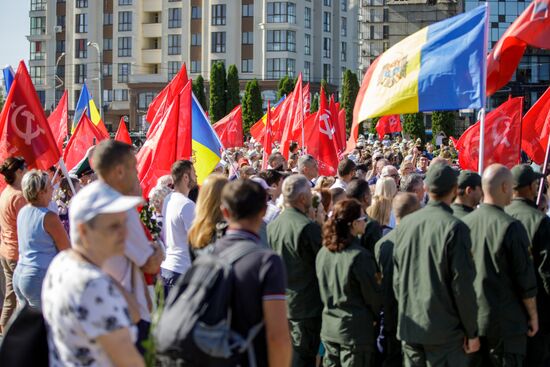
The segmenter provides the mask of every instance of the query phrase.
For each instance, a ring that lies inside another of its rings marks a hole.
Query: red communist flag
[[[486,115],[485,130],[484,167],[488,167],[490,164],[499,163],[511,168],[519,162],[520,154],[521,125],[522,117],[523,97],[516,97],[507,101]],[[459,152],[459,163],[461,168],[477,171],[478,167],[479,157],[480,123],[478,122],[465,131],[456,144],[456,148]]]
[[[304,113],[303,102],[302,79],[301,72],[296,82],[296,85],[292,95],[285,99],[285,104],[287,108],[280,112],[284,115],[279,116],[280,121],[278,126],[279,130],[282,128],[284,121],[284,127],[281,142],[281,153],[287,160],[289,156],[289,148],[291,141],[295,141],[302,145],[302,132],[304,128]]]
[[[266,116],[266,121],[265,130],[263,138],[263,142],[262,144],[264,149],[262,159],[262,170],[266,170],[268,166],[268,159],[272,152],[272,134],[271,113],[270,102],[268,101],[267,111]]]
[[[321,88],[319,110],[317,113],[318,135],[318,158],[319,174],[326,176],[335,176],[337,171],[338,161],[338,155],[336,149],[333,121],[323,88]]]
[[[303,88],[303,97],[304,113],[304,117],[305,117],[309,116],[310,112],[311,104],[310,85],[308,82]]]
[[[336,149],[336,151],[339,157],[343,154],[346,145],[346,141],[345,120],[342,122],[339,115],[340,113],[339,107],[339,103],[335,102],[334,95],[331,95],[329,106],[332,123],[334,130],[334,142]]]
[[[65,149],[63,157],[66,164],[67,169],[70,170],[76,166],[85,156],[89,148],[95,145],[101,141],[109,138],[108,133],[107,135],[94,124],[89,118],[86,113],[83,113],[79,122]]]
[[[544,164],[545,152],[548,142],[550,131],[550,88],[548,88],[542,96],[535,103],[523,118],[522,129],[522,136],[521,147],[530,158],[536,163],[540,165]]]
[[[132,141],[127,128],[124,117],[121,117],[117,131],[114,139],[118,141],[120,141],[130,145],[132,145]]]
[[[237,147],[243,147],[243,138],[242,115],[242,109],[241,105],[238,105],[227,115],[223,118],[213,125],[213,127],[221,142],[224,148]]]
[[[506,31],[490,53],[487,58],[487,95],[491,95],[508,83],[518,66],[527,46],[538,48],[550,49],[550,0],[534,0],[510,26]]]
[[[68,93],[69,92],[65,91],[56,108],[50,115],[48,118],[48,123],[55,139],[57,143],[58,148],[60,152],[63,150],[63,144],[68,134]]]
[[[376,125],[376,130],[380,139],[383,139],[384,135],[388,134],[402,131],[401,123],[399,115],[390,115],[388,116],[384,116],[379,119]]]
[[[24,62],[21,60],[0,116],[0,162],[11,156],[22,156],[30,168],[47,169],[53,166],[58,162],[61,155],[47,120]]]

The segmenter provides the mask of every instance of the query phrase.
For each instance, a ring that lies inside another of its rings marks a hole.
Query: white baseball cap
[[[143,198],[136,196],[126,196],[122,195],[105,183],[98,180],[86,186],[82,189],[72,198],[69,209],[69,216],[71,231],[71,238],[77,238],[77,224],[87,222],[100,214],[121,213],[136,207],[144,202]]]

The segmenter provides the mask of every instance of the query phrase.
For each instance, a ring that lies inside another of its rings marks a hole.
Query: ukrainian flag
[[[92,98],[91,97],[86,84],[84,84],[75,108],[74,118],[72,126],[72,133],[75,129],[82,116],[83,113],[86,113],[92,122],[100,129],[108,134],[107,130],[102,120],[99,112]]]
[[[423,111],[470,109],[482,108],[484,103],[486,74],[485,65],[487,50],[487,30],[488,12],[486,3],[470,11],[428,26],[404,39],[379,56],[369,68],[364,78],[354,109],[355,116],[358,122],[374,117]]]
[[[197,182],[201,185],[204,180],[214,169],[221,159],[221,152],[222,144],[197,100],[193,94],[192,107],[192,152],[194,165],[197,176]]]

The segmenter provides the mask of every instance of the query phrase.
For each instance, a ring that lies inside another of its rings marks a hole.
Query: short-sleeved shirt
[[[53,259],[57,255],[58,251],[54,241],[50,235],[45,229],[44,224],[45,217],[50,211],[48,207],[38,207],[29,204],[23,207],[19,212],[17,221],[18,223],[19,257],[18,266],[28,266],[46,270]]]
[[[103,367],[112,365],[110,360],[97,341],[97,338],[123,328],[131,328],[131,323],[127,303],[111,278],[94,265],[78,260],[73,252],[66,251],[59,254],[52,262],[44,279],[42,297],[43,312],[48,331],[49,360],[52,367],[61,367],[94,366]]]
[[[189,252],[188,233],[194,219],[195,203],[181,193],[177,192],[172,192],[165,198],[163,210],[164,222],[164,239],[166,247],[166,258],[161,265],[162,268],[181,274],[185,273],[191,264],[191,258]]]
[[[8,185],[0,195],[0,256],[8,260],[18,260],[18,248],[17,225],[17,215],[22,207],[27,204],[21,190],[17,190]]]
[[[286,274],[281,258],[271,250],[263,247],[258,236],[249,232],[229,229],[224,237],[217,241],[215,245],[214,253],[219,253],[239,241],[254,241],[260,248],[256,251],[247,255],[236,261],[233,267],[234,271],[236,284],[233,288],[232,302],[233,316],[231,323],[232,329],[245,337],[251,328],[264,320],[263,307],[263,301],[280,300],[285,300]],[[258,366],[268,366],[266,336],[264,327],[254,340],[254,347]],[[248,358],[244,355],[241,363],[242,367],[248,365]]]

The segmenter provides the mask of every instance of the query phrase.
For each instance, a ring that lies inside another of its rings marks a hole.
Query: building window
[[[389,39],[389,27],[388,25],[384,25],[383,28],[383,39]]]
[[[311,69],[311,65],[309,61],[305,61],[304,63],[303,80],[306,81],[310,81]]]
[[[199,60],[191,60],[191,73],[200,73],[201,71],[201,61]]]
[[[252,45],[253,43],[253,32],[243,32],[242,35],[242,44],[245,45]]]
[[[192,6],[191,13],[191,19],[201,19],[201,7],[197,6]]]
[[[272,2],[267,4],[267,23],[289,23],[296,24],[296,4],[289,2]]]
[[[56,70],[56,74],[58,78],[63,79],[65,78],[65,65],[58,65]]]
[[[105,90],[104,88],[103,93],[103,102],[105,103],[112,102],[113,100],[113,91],[111,90]]]
[[[169,11],[169,15],[168,28],[177,28],[181,27],[181,8],[170,8]]]
[[[112,64],[103,64],[103,76],[106,77],[111,77],[112,75]]]
[[[83,64],[79,64],[75,65],[75,78],[74,82],[78,84],[82,84],[85,82],[87,75],[87,65]]]
[[[191,39],[191,46],[200,46],[202,38],[201,33],[193,33]]]
[[[171,80],[179,71],[181,67],[181,62],[177,61],[168,61],[168,79]]]
[[[347,12],[347,0],[341,0],[341,11],[345,12],[346,10]]]
[[[103,50],[106,51],[112,51],[112,38],[107,38],[103,39]]]
[[[38,90],[40,91],[36,91],[40,102],[40,104],[43,108],[45,105],[46,91],[44,90]]]
[[[331,81],[331,64],[323,64],[323,79],[328,83],[332,82]]]
[[[114,89],[114,100],[117,101],[128,101],[128,90],[126,89]]]
[[[311,35],[307,34],[305,34],[304,43],[304,51],[305,55],[311,55]]]
[[[128,5],[132,5],[132,0],[119,0],[118,5],[121,6]]]
[[[76,0],[76,8],[88,8],[88,0]]]
[[[253,60],[251,59],[242,59],[241,64],[241,72],[244,73],[252,73],[253,71]]]
[[[46,5],[47,1],[45,0],[31,0],[31,5],[30,10],[33,11],[41,11],[46,10]]]
[[[31,66],[30,69],[30,75],[32,79],[34,85],[41,85],[45,84],[45,67],[43,66]]]
[[[327,58],[331,58],[331,39],[326,37],[324,38],[323,39],[323,57]]]
[[[156,95],[154,92],[143,92],[138,94],[138,109],[144,110],[148,109],[149,106]]]
[[[285,76],[294,77],[296,72],[295,65],[295,59],[275,58],[267,58],[267,79],[279,79]]]
[[[31,17],[30,21],[30,25],[31,35],[42,35],[46,33],[46,17]]]
[[[307,7],[305,7],[304,22],[304,24],[305,28],[310,29],[311,29],[311,8]]]
[[[103,16],[103,25],[112,25],[113,23],[113,14],[111,13],[104,13]]]
[[[332,2],[330,1],[332,0],[323,0],[323,5],[326,6],[330,7]]]
[[[214,53],[225,53],[226,51],[226,32],[212,32],[212,43],[211,52]]]
[[[341,36],[346,37],[347,35],[347,19],[346,17],[342,17],[341,20]]]
[[[87,58],[87,39],[76,39],[75,42],[75,58]]]
[[[127,83],[129,78],[130,70],[130,64],[128,63],[119,63],[118,66],[118,76],[117,81],[120,83]]]
[[[85,13],[81,13],[83,14],[76,14],[75,19],[75,32],[78,33],[87,33],[88,31],[87,14]]]
[[[44,42],[38,41],[32,41],[30,44],[30,60],[44,60],[45,58],[44,46]]]
[[[56,43],[56,53],[60,53],[65,52],[65,40],[57,40]]]
[[[56,18],[56,25],[60,27],[64,27],[66,22],[66,16],[64,15],[58,15]]]
[[[168,55],[177,55],[181,54],[181,35],[168,35]]]
[[[118,40],[118,56],[121,57],[130,57],[132,53],[132,46],[131,41],[132,43],[132,38],[130,37],[119,37]]]
[[[226,25],[226,6],[225,4],[221,4],[219,5],[212,5],[212,12],[211,16],[212,18],[211,25]]]
[[[253,4],[243,4],[242,7],[242,17],[253,17],[254,15],[254,11]]]
[[[296,52],[296,31],[274,30],[269,30],[267,33],[267,51],[287,51]]]
[[[383,8],[383,22],[389,22],[389,11],[386,7],[384,10]]]
[[[324,12],[323,15],[323,31],[326,32],[331,32],[331,13],[329,12]]]
[[[341,42],[341,60],[342,62],[346,62],[347,60],[347,43],[345,42]]]
[[[132,29],[132,12],[130,11],[122,11],[118,13],[118,31],[131,31]]]

